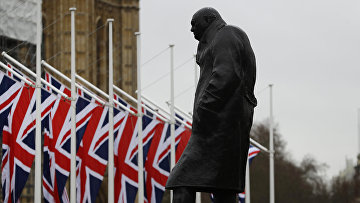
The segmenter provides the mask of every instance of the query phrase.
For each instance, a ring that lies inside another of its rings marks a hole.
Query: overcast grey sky
[[[190,61],[176,70],[175,83],[175,95],[187,91],[176,98],[175,104],[187,111],[191,111],[194,92],[194,61],[190,59],[195,52],[197,44],[190,31],[190,21],[194,12],[203,7],[210,6],[218,10],[226,22],[240,27],[249,35],[257,60],[257,75],[256,94],[259,104],[255,111],[255,121],[264,121],[269,115],[269,90],[265,89],[269,83],[274,84],[274,116],[280,132],[287,143],[287,148],[293,159],[299,162],[305,155],[310,154],[319,161],[329,165],[328,174],[329,179],[345,167],[345,157],[352,158],[354,163],[358,152],[357,119],[357,110],[360,106],[360,60],[360,2],[356,0],[262,0],[252,1],[230,0],[203,0],[141,0],[140,5],[140,30],[142,34],[142,63],[146,61],[166,48],[171,43],[175,44],[175,68],[187,61]],[[143,77],[142,81],[143,93],[165,107],[165,102],[170,99],[169,76],[163,78],[151,86],[147,86],[169,71],[169,50],[142,67]]]

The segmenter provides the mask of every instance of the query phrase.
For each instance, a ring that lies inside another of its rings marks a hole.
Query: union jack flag
[[[120,126],[115,137],[114,145],[115,177],[115,182],[120,183],[115,185],[115,202],[127,203],[134,202],[137,193],[138,187],[138,133],[137,129],[139,124],[138,117],[132,115],[127,111]],[[142,137],[143,143],[143,151],[144,163],[153,137],[155,133],[156,127],[159,123],[159,120],[154,119],[153,115],[145,111],[142,120],[142,127],[143,133]],[[119,100],[122,104],[126,105],[136,112],[137,111],[124,101]]]
[[[250,144],[248,154],[249,163],[251,164],[252,161],[254,157],[255,157],[259,154],[257,153],[260,153],[260,149],[256,147],[255,148],[252,144],[251,146]]]
[[[1,76],[1,87],[0,85],[1,90],[0,113],[0,136],[2,140],[2,131],[4,126],[7,121],[9,113],[15,97],[22,86],[21,79],[12,74],[10,71],[6,70],[5,76],[4,73],[0,71]],[[19,74],[23,76],[23,74],[17,69],[12,65],[8,63],[7,66],[8,67],[13,70]]]
[[[3,202],[18,202],[21,192],[24,187],[30,171],[35,154],[35,134],[36,112],[36,107],[35,103],[36,99],[35,91],[41,91],[41,109],[42,131],[48,122],[50,110],[55,101],[56,97],[50,93],[42,89],[36,89],[23,83],[22,87],[13,102],[8,118],[7,122],[4,126],[3,131],[3,141],[2,170]]]
[[[100,187],[106,168],[108,157],[108,132],[109,128],[108,117],[108,107],[97,106],[94,110],[93,115],[89,121],[89,123],[79,147],[77,154],[77,202],[95,202],[96,197]]]
[[[96,197],[100,187],[105,172],[108,159],[108,132],[109,128],[108,121],[108,107],[102,107],[100,103],[82,90],[78,89],[79,94],[91,99],[91,101],[99,105],[94,112],[94,115],[89,122],[89,127],[86,131],[77,155],[78,166],[77,167],[77,202],[95,202]],[[120,127],[126,114],[123,109],[118,109],[116,104],[113,113],[114,111],[114,138],[119,132]],[[126,104],[118,95],[114,94],[114,98]]]
[[[22,86],[21,83],[15,81],[11,79],[2,72],[0,70],[0,133],[1,145],[2,143],[2,134],[3,134],[2,130],[4,126],[7,122],[8,116],[15,98],[19,92]],[[2,154],[6,153],[6,150],[3,150]],[[2,196],[3,198],[5,193],[4,192]],[[2,157],[5,158],[5,156]],[[2,162],[4,161],[3,159]]]
[[[77,156],[78,165],[77,166],[77,202],[95,202],[96,197],[100,187],[105,172],[108,159],[108,132],[109,128],[108,113],[108,107],[97,106],[92,117],[89,122],[89,126],[86,130],[82,140],[80,146]],[[114,134],[116,133],[120,125],[125,114],[124,112],[114,108]]]
[[[146,196],[146,202],[161,202],[162,200],[163,194],[165,190],[165,186],[167,179],[169,175],[170,167],[170,157],[168,152],[170,144],[170,128],[168,123],[161,123],[158,127],[158,129],[155,134],[151,145],[149,150],[147,159],[145,163],[145,168],[146,174],[145,178]]]
[[[63,98],[58,98],[55,103],[51,111],[51,125],[49,134],[45,134],[44,143],[44,156],[43,189],[45,202],[69,202],[68,196],[65,187],[66,182],[70,172],[70,160],[71,156],[70,147],[71,123],[71,115],[70,106],[71,102],[66,100]],[[93,114],[95,109],[98,105],[95,104],[82,97],[78,97],[76,103],[76,129],[77,149],[79,146],[82,138],[87,128],[89,121]],[[46,72],[45,77],[48,82],[69,96],[71,95],[71,91],[49,74]]]
[[[68,133],[70,130],[69,114],[70,106],[70,101],[60,98],[56,100],[56,101],[51,111],[51,119],[50,132],[44,135],[44,156],[43,179],[43,190],[45,202],[69,202],[66,192],[64,189],[67,178],[69,174],[70,166],[69,160],[70,158],[70,139]],[[71,97],[71,91],[55,79],[49,74],[45,73],[45,80],[67,95]],[[52,90],[48,87],[47,87],[50,91]],[[58,93],[54,92],[52,93],[56,94]]]
[[[145,164],[146,178],[145,184],[146,188],[146,201],[152,203],[160,203],[162,199],[165,189],[166,182],[168,178],[170,171],[170,150],[171,146],[170,129],[170,125],[167,123],[163,123],[158,126],[149,150],[147,159]],[[175,126],[176,162],[179,159],[186,146],[191,134],[191,130],[187,128],[178,121]],[[185,122],[187,122],[178,115],[175,115],[179,118]]]
[[[21,86],[22,87],[21,83],[15,81],[10,78],[0,71],[0,135],[2,138],[2,130],[4,126],[7,121],[8,115],[10,111],[12,105],[14,101],[14,99],[20,90]]]
[[[7,70],[6,71],[6,75],[11,78],[15,80],[16,81],[21,82],[21,79],[17,77],[11,72]],[[7,66],[11,69],[17,73],[22,76],[23,76],[25,75],[11,64],[8,63]],[[34,84],[36,84],[33,81],[26,76],[25,77],[26,79]]]
[[[94,96],[98,99],[103,101],[104,100],[100,97],[99,97],[95,94],[82,85],[80,84],[76,84],[80,86],[87,91],[92,94],[93,96],[89,95],[89,94],[86,93],[86,92],[79,88],[77,88],[77,93],[79,96],[84,98],[99,105],[104,105],[97,101],[94,97],[92,97]]]

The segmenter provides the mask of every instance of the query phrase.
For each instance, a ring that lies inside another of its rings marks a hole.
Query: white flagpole
[[[196,192],[196,203],[201,203],[201,192]]]
[[[171,95],[170,102],[171,102],[170,109],[170,122],[171,142],[171,163],[170,165],[172,170],[174,168],[175,164],[175,119],[174,100],[174,45],[172,44],[169,45],[170,49],[170,94]],[[171,203],[173,199],[173,191],[171,191],[170,193]]]
[[[70,8],[71,16],[71,98],[72,96],[71,105],[71,166],[70,187],[70,201],[71,203],[75,203],[76,201],[76,96],[75,77],[76,73],[75,68],[76,63],[75,58],[75,14],[76,8]]]
[[[358,125],[358,152],[360,155],[360,107],[358,110],[358,121],[357,119]]]
[[[168,112],[162,108],[158,105],[154,104],[156,103],[152,101],[147,97],[146,98],[143,94],[142,96],[142,100],[143,99],[150,104],[160,110],[165,114],[168,116],[171,116],[171,113]],[[186,123],[186,122],[181,119],[177,117],[175,117],[175,120],[187,127],[187,128],[192,129],[192,127]],[[170,103],[167,102],[168,106],[171,106]],[[175,110],[175,105],[174,108]]]
[[[10,56],[8,55],[4,52],[2,52],[2,55],[7,59],[19,67],[23,70],[36,78],[36,73],[33,73],[30,69],[26,67]],[[71,98],[66,95],[66,94],[59,90],[55,87],[49,83],[45,80],[41,78],[41,82],[52,89],[54,91],[60,95],[68,100],[71,100]],[[9,68],[6,66],[4,67],[3,65],[5,64],[1,63],[0,64],[4,69],[5,69],[13,74],[29,85],[32,86],[33,84],[13,70]]]
[[[141,70],[140,66],[141,62],[141,48],[140,33],[136,31],[135,36],[136,34],[137,44],[137,89],[138,89],[137,93],[138,123],[138,184],[138,202],[140,203],[144,203],[144,188],[143,167],[143,153],[142,132],[142,115],[141,94]]]
[[[42,16],[41,11],[42,5],[42,1],[38,0],[37,11],[37,22],[36,45],[36,123],[35,146],[35,175],[34,202],[41,202],[41,186],[42,188],[41,179],[42,181],[41,174],[41,52],[42,30]]]
[[[115,19],[108,19],[109,27],[109,128],[108,155],[109,159],[108,176],[108,201],[109,203],[113,203],[114,201],[114,135],[113,131],[114,126],[113,121],[113,105],[114,107],[113,98],[113,94],[114,96],[113,89],[113,37],[112,24],[114,20]]]
[[[194,83],[196,88],[198,81],[198,73],[196,59],[196,54],[194,54]],[[201,194],[202,193],[198,192],[196,194],[196,203],[201,203]]]
[[[270,89],[270,124],[269,129],[270,133],[269,140],[270,160],[270,203],[274,203],[275,202],[274,179],[274,141],[273,130],[274,132],[273,125],[273,107],[272,94],[272,90],[273,84],[271,84],[269,85]]]
[[[247,160],[246,171],[246,178],[245,182],[246,180],[245,187],[245,203],[250,203],[250,171],[249,167],[250,163],[249,160],[249,156]]]
[[[0,67],[1,67],[10,72],[15,76],[21,79],[21,81],[25,82],[28,85],[33,87],[37,87],[31,83],[28,79],[21,75],[17,72],[10,68],[6,65],[0,61]]]
[[[181,114],[185,117],[187,118],[187,120],[192,122],[192,116],[181,109],[175,105],[174,106],[175,111]],[[170,102],[168,101],[165,103],[169,106],[171,106]],[[174,119],[178,120],[177,118]]]

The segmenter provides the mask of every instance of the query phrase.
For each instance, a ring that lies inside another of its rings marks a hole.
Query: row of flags
[[[2,172],[3,202],[17,202],[28,178],[35,155],[35,132],[36,108],[35,101],[36,91],[41,91],[42,97],[41,109],[42,131],[44,140],[43,155],[43,192],[45,202],[70,202],[65,187],[70,171],[70,147],[71,121],[70,117],[71,102],[62,97],[48,87],[37,89],[20,81],[10,73],[5,74],[0,72],[0,127],[2,131],[3,142],[2,149]],[[77,202],[94,202],[98,192],[106,170],[108,157],[108,132],[109,126],[108,117],[109,107],[101,105],[88,95],[78,89],[78,96],[76,102],[76,138],[77,142],[76,165],[76,174]],[[115,202],[134,202],[138,188],[137,143],[138,138],[137,129],[139,118],[120,108],[114,107],[114,143],[115,177],[116,181],[115,188]],[[164,191],[164,187],[170,170],[170,136],[169,125],[163,122],[154,115],[144,110],[142,121],[144,153],[144,163],[146,187],[146,202],[161,202]],[[176,149],[177,159],[181,155],[191,134],[191,130],[177,122],[176,127]],[[71,91],[47,72],[44,79],[67,95],[71,96]],[[136,112],[137,111],[118,96],[114,95],[116,99]],[[151,159],[146,155],[151,153]]]
[[[43,141],[43,194],[45,202],[66,203],[70,201],[65,187],[70,171],[71,102],[46,86],[39,88],[27,84],[14,76],[9,71],[5,74],[0,71],[0,131],[2,135],[2,148],[1,171],[2,196],[4,202],[18,202],[22,191],[28,178],[35,155],[36,92],[41,90],[41,118]],[[95,202],[98,193],[105,174],[108,159],[109,107],[101,104],[81,90],[77,88],[76,109],[76,180],[77,202]],[[114,148],[115,202],[126,203],[135,201],[138,188],[138,133],[139,117],[133,115],[124,109],[114,106]],[[165,188],[165,184],[170,172],[170,125],[149,112],[143,109],[142,124],[143,157],[144,175],[145,202],[152,203],[161,203]],[[191,130],[178,121],[175,125],[176,161],[179,159],[191,135]],[[45,73],[45,80],[65,94],[70,97],[71,93],[70,89],[61,83],[48,73]],[[117,95],[113,95],[115,99],[135,112],[137,110]],[[176,115],[180,119],[191,126],[188,121]],[[12,66],[8,65],[14,70],[22,74]]]

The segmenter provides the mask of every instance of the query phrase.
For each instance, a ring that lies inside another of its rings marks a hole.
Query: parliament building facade
[[[108,59],[109,54],[108,45],[108,26],[107,19],[114,19],[113,26],[113,50],[114,84],[135,97],[136,83],[136,71],[136,39],[134,33],[139,31],[139,0],[43,0],[42,7],[42,16],[43,30],[42,59],[69,77],[70,77],[70,13],[69,8],[76,7],[75,17],[76,21],[75,25],[76,33],[76,72],[96,86],[107,92],[108,90]],[[8,54],[35,71],[35,45],[6,37],[0,35],[0,47],[1,51],[7,51],[12,50]],[[33,202],[34,184],[34,164],[31,173],[21,196],[20,202]],[[105,174],[103,182],[97,198],[97,202],[103,202],[107,201],[107,174]]]

